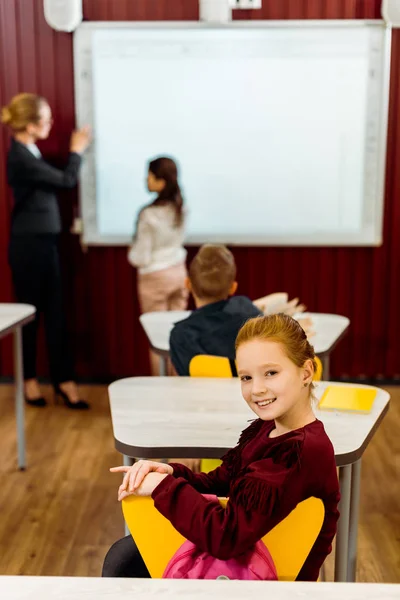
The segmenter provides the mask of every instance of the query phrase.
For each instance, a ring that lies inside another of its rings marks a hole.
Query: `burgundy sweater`
[[[267,437],[274,426],[274,422],[257,419],[243,432],[236,447],[227,453],[221,466],[207,474],[195,474],[183,465],[173,464],[174,473],[164,478],[152,494],[156,507],[174,526],[185,537],[202,550],[217,558],[225,560],[240,555],[248,550],[296,507],[298,503],[312,496],[319,498],[324,502],[325,516],[321,531],[298,576],[298,580],[316,581],[322,564],[330,552],[338,517],[339,489],[333,448],[321,421],[317,420],[300,429],[272,438]],[[201,495],[206,493],[230,498],[226,508],[210,502]]]

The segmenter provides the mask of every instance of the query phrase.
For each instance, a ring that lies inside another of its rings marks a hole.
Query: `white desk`
[[[313,320],[313,329],[316,334],[309,339],[313,345],[316,353],[321,359],[323,364],[323,375],[325,380],[329,380],[329,364],[330,354],[348,329],[350,322],[348,318],[340,315],[317,313],[304,313],[296,315],[296,318],[309,317]],[[146,313],[140,316],[140,320],[153,351],[161,357],[160,364],[160,375],[166,375],[166,360],[169,354],[169,341],[170,333],[175,323],[188,317],[192,313],[189,311],[171,311],[167,312],[156,312]]]
[[[36,308],[30,305],[22,304],[0,303],[0,339],[10,333],[14,333],[14,366],[15,388],[15,397],[17,432],[18,458],[18,467],[22,470],[26,468],[25,451],[24,409],[24,384],[23,365],[22,342],[22,327],[26,324],[34,319]]]
[[[218,379],[179,377],[139,377],[120,380],[110,385],[109,394],[115,446],[125,457],[142,458],[219,458],[229,449],[236,445],[240,432],[247,426],[247,421],[255,416],[241,396],[240,385],[237,379]],[[376,387],[377,394],[372,411],[368,415],[339,412],[315,411],[318,418],[322,421],[334,447],[336,462],[340,470],[339,474],[342,498],[339,508],[341,515],[338,526],[335,581],[351,581],[355,579],[361,458],[365,450],[389,407],[389,393]],[[316,397],[320,397],[328,383],[320,382],[316,388]],[[343,387],[350,384],[334,383]]]
[[[376,584],[356,584],[281,582],[269,582],[181,580],[101,578],[59,577],[30,577],[26,576],[12,577],[1,576],[0,581],[0,597],[6,600],[150,600],[158,599],[165,600],[221,600],[226,597],[232,600],[247,600],[252,597],[274,600],[338,600],[400,600],[400,585]]]
[[[167,373],[167,360],[169,356],[169,339],[171,331],[175,323],[185,319],[191,314],[191,311],[160,311],[158,312],[150,312],[140,315],[139,319],[148,339],[151,348],[156,354],[160,356],[160,376],[165,376]]]

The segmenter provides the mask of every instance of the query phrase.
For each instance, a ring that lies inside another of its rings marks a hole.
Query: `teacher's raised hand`
[[[74,153],[81,154],[86,150],[89,145],[91,141],[91,132],[90,127],[86,125],[79,129],[74,131],[71,136],[70,145],[70,151]]]

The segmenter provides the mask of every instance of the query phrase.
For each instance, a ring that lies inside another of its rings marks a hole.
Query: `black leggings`
[[[150,575],[135,543],[130,535],[119,540],[112,545],[105,557],[102,572],[102,577],[144,578],[150,578]]]

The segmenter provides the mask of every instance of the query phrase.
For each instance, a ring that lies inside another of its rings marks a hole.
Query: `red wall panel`
[[[394,377],[400,375],[400,287],[398,274],[400,270],[400,131],[398,123],[400,108],[400,31],[394,31],[393,37],[384,233],[384,245],[379,248],[234,248],[238,266],[240,290],[252,297],[275,291],[284,290],[301,298],[311,310],[341,313],[351,317],[351,331],[334,354],[332,369],[334,376],[376,376]],[[62,193],[61,204],[65,228],[61,243],[65,283],[65,296],[77,362],[77,372],[80,377],[107,378],[147,372],[148,366],[143,346],[145,339],[138,322],[135,274],[127,263],[125,250],[121,248],[92,248],[84,254],[76,238],[69,235],[68,230],[76,205],[76,193]],[[0,103],[4,104],[13,95],[22,90],[39,92],[48,98],[55,115],[54,132],[43,148],[45,152],[61,161],[67,151],[69,134],[74,124],[72,42],[71,34],[53,32],[45,23],[41,0],[0,0]],[[235,19],[324,19],[380,18],[380,0],[263,0],[263,9],[256,11],[234,11]],[[198,20],[198,0],[84,0],[84,19],[89,20]],[[12,289],[7,260],[11,199],[5,180],[5,155],[9,137],[3,129],[0,138],[0,301],[12,301]],[[0,372],[4,375],[11,374],[11,343],[3,341],[0,347]],[[41,340],[39,356],[39,372],[45,376],[47,369]]]

